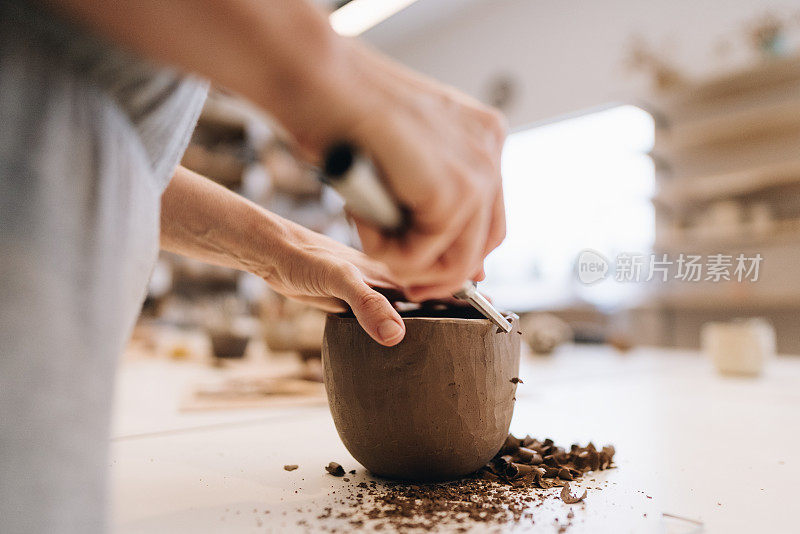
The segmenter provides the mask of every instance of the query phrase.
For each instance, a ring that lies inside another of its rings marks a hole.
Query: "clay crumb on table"
[[[345,474],[343,467],[339,464],[335,462],[330,462],[324,469],[330,474],[337,477],[343,477]]]

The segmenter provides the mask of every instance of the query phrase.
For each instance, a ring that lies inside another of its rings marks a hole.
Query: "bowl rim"
[[[446,324],[451,323],[477,325],[494,325],[488,318],[468,318],[446,317],[401,317],[404,322],[430,322],[438,324]],[[342,313],[327,313],[327,319],[335,318],[336,320],[344,322],[358,322],[356,317],[349,315],[349,311]],[[513,324],[514,320],[518,320],[519,316],[512,312],[501,311],[504,317]]]

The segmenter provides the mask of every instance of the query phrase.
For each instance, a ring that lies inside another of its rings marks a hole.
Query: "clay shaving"
[[[330,462],[324,469],[330,474],[337,477],[343,477],[345,474],[343,467],[339,464],[335,462]]]
[[[283,466],[283,469],[287,471],[294,471],[294,470],[298,469],[299,466],[296,464],[288,464]]]
[[[608,445],[599,450],[591,443],[585,446],[573,445],[568,450],[557,446],[549,438],[541,441],[528,436],[522,439],[509,435],[501,450],[488,464],[476,473],[458,481],[434,484],[419,484],[372,480],[348,486],[348,493],[340,498],[335,511],[332,507],[326,507],[318,519],[335,518],[347,521],[351,528],[364,527],[366,520],[374,530],[433,530],[443,527],[464,533],[476,522],[492,525],[526,522],[535,523],[535,508],[543,505],[548,500],[559,499],[568,504],[580,503],[588,496],[586,491],[579,497],[571,496],[569,481],[581,480],[586,473],[613,467],[614,448]],[[556,525],[558,532],[564,532],[572,521],[573,514],[567,517],[568,521]],[[541,490],[554,487],[563,487],[559,495]],[[349,528],[324,527],[330,532],[345,532]]]
[[[569,483],[565,483],[561,490],[560,495],[561,499],[567,504],[574,504],[583,501],[587,495],[586,489],[581,496],[577,497],[571,495],[570,490]]]

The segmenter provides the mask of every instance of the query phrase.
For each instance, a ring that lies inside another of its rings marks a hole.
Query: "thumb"
[[[405,334],[405,326],[399,314],[385,297],[371,288],[362,279],[349,281],[340,296],[347,302],[360,324],[369,335],[380,344],[387,346],[393,346],[400,342]]]

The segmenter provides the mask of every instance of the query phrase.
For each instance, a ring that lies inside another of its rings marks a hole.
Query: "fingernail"
[[[400,325],[396,322],[392,320],[386,320],[378,326],[378,333],[382,340],[386,341],[390,341],[398,337],[402,334],[402,329]]]

